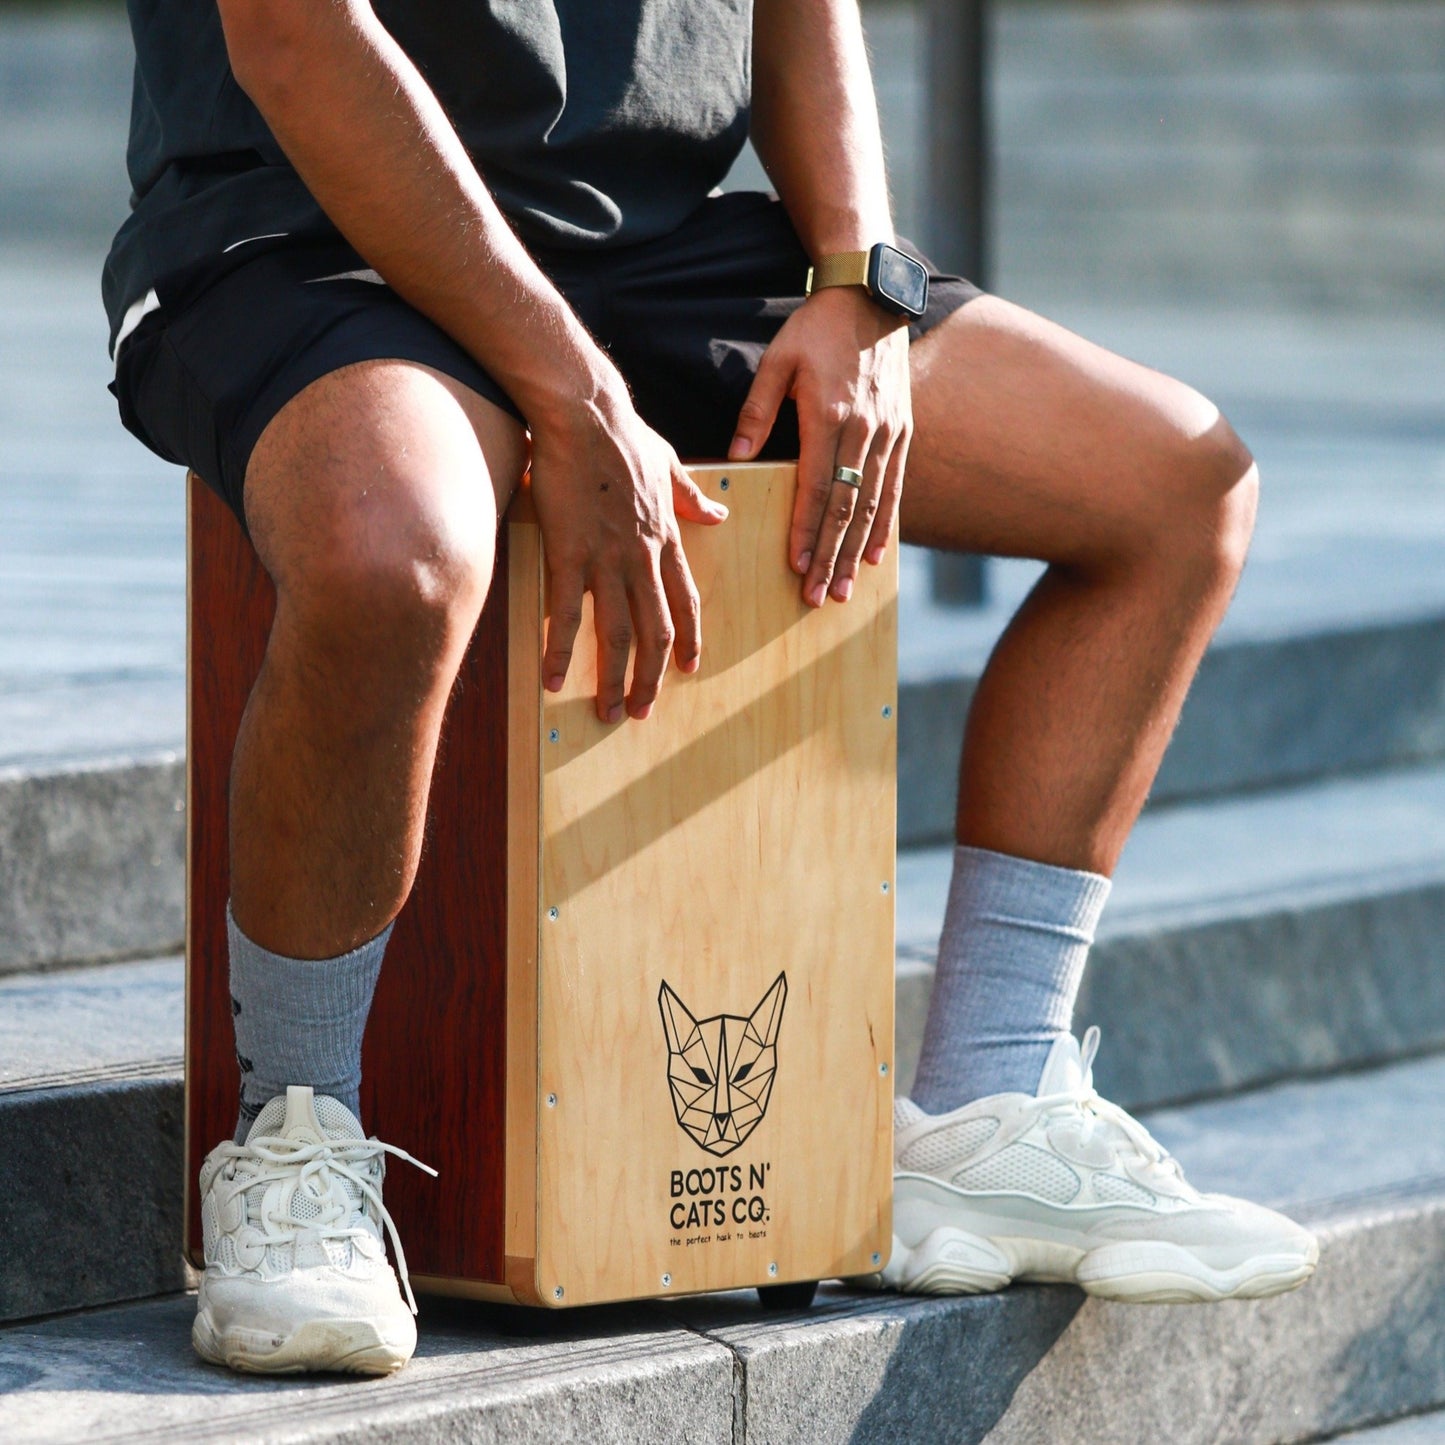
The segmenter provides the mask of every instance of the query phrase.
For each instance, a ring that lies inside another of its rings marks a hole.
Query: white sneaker
[[[415,1305],[408,1281],[404,1303],[385,1253],[382,1225],[390,1234],[403,1281],[407,1280],[404,1257],[393,1223],[380,1198],[387,1152],[435,1173],[397,1148],[367,1137],[344,1104],[295,1085],[263,1107],[242,1146],[227,1140],[208,1155],[200,1172],[205,1269],[191,1338],[201,1358],[245,1372],[339,1371],[371,1375],[390,1374],[410,1360],[416,1346]]]
[[[1046,1062],[1036,1096],[1005,1094],[984,1098],[945,1115],[928,1116],[905,1097],[895,1101],[894,1248],[879,1282],[909,1292],[943,1294],[994,1291],[1016,1280],[1076,1283],[1089,1293],[1120,1301],[1168,1303],[1264,1297],[1295,1288],[1312,1275],[1319,1245],[1310,1232],[1278,1213],[1225,1195],[1202,1195],[1185,1181],[1180,1167],[1137,1121],[1093,1092],[1091,1070],[1100,1031],[1090,1028],[1081,1048],[1071,1036],[1057,1040]]]

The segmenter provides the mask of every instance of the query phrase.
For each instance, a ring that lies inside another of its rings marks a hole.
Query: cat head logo
[[[702,1149],[719,1156],[732,1152],[746,1140],[766,1112],[776,1069],[776,1044],[787,991],[786,976],[781,972],[749,1016],[721,1014],[697,1020],[665,980],[660,987],[659,1004],[669,1053],[668,1076],[677,1122]]]

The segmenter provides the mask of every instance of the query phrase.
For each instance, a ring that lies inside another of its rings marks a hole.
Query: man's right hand
[[[598,716],[611,722],[622,718],[628,653],[635,636],[638,651],[625,706],[635,719],[648,715],[673,645],[681,670],[696,670],[701,649],[698,600],[680,542],[677,521],[720,522],[727,511],[701,497],[668,445],[638,418],[620,376],[510,228],[433,93],[366,0],[306,6],[283,0],[219,0],[232,69],[314,196],[345,237],[401,297],[436,322],[496,378],[532,423],[533,488],[553,577],[544,681],[553,692],[562,687],[580,622],[583,592],[592,591],[598,643]]]
[[[626,713],[636,720],[647,717],[658,694],[670,651],[685,674],[697,670],[701,654],[700,604],[681,542],[678,520],[715,525],[726,518],[728,509],[706,497],[686,473],[671,446],[638,417],[620,380],[588,400],[569,402],[556,415],[533,420],[531,478],[550,574],[549,617],[543,665],[544,686],[553,693],[563,686],[581,621],[584,591],[591,591],[598,657],[596,707],[599,720],[616,723]],[[630,688],[625,687],[628,656],[635,639],[636,653]]]

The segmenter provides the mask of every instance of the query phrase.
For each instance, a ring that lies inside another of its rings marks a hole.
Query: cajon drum
[[[652,719],[604,726],[595,717],[590,612],[564,692],[546,695],[539,682],[545,598],[541,535],[525,492],[504,521],[494,585],[452,696],[432,790],[427,841],[416,887],[394,931],[366,1036],[362,1106],[367,1129],[440,1169],[437,1181],[402,1166],[389,1171],[385,1189],[418,1290],[553,1307],[872,1273],[890,1244],[897,559],[863,571],[850,603],[809,610],[784,559],[795,468],[757,464],[694,469],[699,485],[732,509],[726,524],[683,529],[702,603],[704,663],[691,678],[670,671]],[[195,477],[189,483],[189,680],[186,1138],[188,1255],[202,1262],[196,1173],[202,1157],[233,1129],[238,1085],[226,982],[227,777],[239,719],[263,653],[274,601],[270,583],[230,513]]]

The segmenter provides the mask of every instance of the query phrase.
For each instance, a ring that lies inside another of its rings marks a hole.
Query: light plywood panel
[[[795,478],[791,465],[695,469],[699,483],[733,510],[723,527],[686,529],[686,548],[703,603],[704,665],[691,679],[671,672],[652,720],[606,727],[593,716],[594,671],[583,648],[563,693],[543,698],[538,732],[542,771],[536,1283],[543,1302],[568,1304],[870,1271],[889,1236],[896,676],[896,548],[882,568],[865,568],[850,603],[806,608],[784,556]]]

